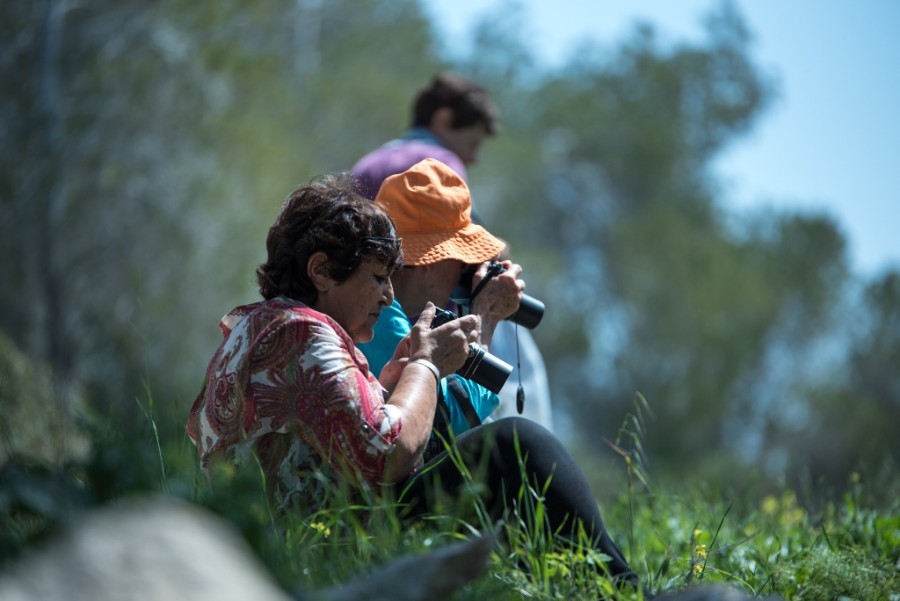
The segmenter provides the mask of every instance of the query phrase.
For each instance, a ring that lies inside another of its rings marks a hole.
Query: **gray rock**
[[[4,601],[226,601],[230,600],[279,601],[296,600],[276,585],[272,577],[230,525],[208,511],[188,503],[165,497],[129,500],[87,515],[68,531],[44,547],[36,549],[0,573],[0,598]],[[308,597],[317,601],[348,601],[357,599],[409,601],[440,600],[479,575],[485,567],[494,540],[486,537],[455,544],[428,554],[401,558],[344,587],[309,592]]]

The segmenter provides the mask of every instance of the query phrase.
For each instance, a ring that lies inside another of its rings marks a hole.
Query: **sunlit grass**
[[[733,499],[733,494],[706,483],[688,482],[651,487],[645,473],[602,510],[615,540],[631,539],[629,559],[647,587],[657,594],[703,584],[723,584],[753,596],[779,595],[787,599],[867,599],[900,600],[900,500],[879,509],[867,505],[867,484],[856,474],[842,499],[824,504],[814,512],[800,505],[797,493],[789,488],[755,499]],[[469,515],[470,521],[442,516],[409,525],[400,518],[400,507],[389,502],[369,508],[352,504],[349,493],[346,502],[306,515],[281,516],[280,534],[267,542],[267,562],[285,586],[315,588],[342,583],[402,554],[422,553],[462,537],[494,529],[470,496],[462,500],[468,509],[447,507],[449,515]],[[617,591],[599,568],[605,558],[586,544],[563,545],[544,522],[543,489],[531,488],[518,491],[517,503],[501,526],[507,544],[495,550],[487,575],[458,594],[456,599],[597,599],[616,594],[618,599],[640,599],[640,591]],[[643,468],[631,449],[623,452],[625,470]],[[239,515],[247,515],[247,506],[229,508]],[[256,510],[262,528],[266,513]]]
[[[147,427],[142,436],[116,435],[110,428],[94,431],[95,455],[84,465],[49,470],[24,464],[3,470],[4,497],[0,517],[2,560],[7,560],[66,520],[68,502],[97,506],[132,493],[158,493],[182,497],[212,510],[235,526],[286,590],[308,590],[336,586],[356,578],[401,555],[421,554],[477,533],[496,532],[507,543],[496,548],[485,574],[453,597],[458,600],[480,599],[591,600],[600,598],[641,599],[641,591],[617,591],[602,571],[603,557],[583,542],[564,546],[545,524],[542,487],[523,488],[503,524],[489,523],[475,483],[456,507],[446,505],[447,515],[409,522],[402,519],[402,507],[387,498],[363,506],[349,490],[337,491],[327,507],[279,515],[270,504],[259,467],[219,465],[206,475],[200,474],[192,445],[160,439],[147,403]],[[657,594],[710,583],[724,584],[752,596],[774,595],[797,600],[854,599],[900,601],[900,499],[874,505],[886,488],[897,488],[897,476],[871,482],[855,473],[842,496],[810,508],[801,501],[809,496],[788,487],[757,495],[732,492],[707,481],[651,482],[640,451],[639,419],[635,419],[613,442],[627,486],[601,506],[605,523],[648,589]],[[29,507],[27,498],[41,500]],[[42,486],[45,497],[34,497]]]
[[[900,555],[900,515],[897,503],[878,511],[860,504],[865,497],[865,482],[856,482],[856,488],[841,501],[827,504],[815,516],[800,506],[792,490],[765,497],[756,506],[736,503],[705,488],[686,483],[680,491],[659,491],[631,496],[624,492],[614,504],[604,508],[608,525],[617,538],[627,522],[621,517],[632,512],[635,546],[630,561],[651,590],[657,593],[710,583],[724,584],[752,596],[779,595],[786,599],[870,599],[897,600],[900,589],[897,560]],[[419,521],[411,527],[399,517],[399,507],[388,503],[371,508],[349,504],[304,515],[281,516],[278,532],[272,532],[260,549],[266,562],[285,587],[320,588],[345,582],[399,555],[425,552],[491,526],[446,518]],[[611,581],[600,574],[603,557],[586,545],[562,546],[545,526],[538,523],[543,512],[541,491],[531,490],[520,494],[521,504],[502,527],[508,543],[494,553],[487,574],[458,594],[457,599],[597,599],[615,592]],[[245,496],[227,493],[231,504],[216,510],[240,523],[250,519],[261,530],[270,524],[261,500],[247,505]],[[618,591],[619,599],[639,599],[639,592]]]

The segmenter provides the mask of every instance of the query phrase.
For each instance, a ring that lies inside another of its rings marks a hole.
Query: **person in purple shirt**
[[[383,182],[389,176],[406,171],[410,167],[427,158],[437,159],[453,169],[463,180],[467,180],[466,167],[477,162],[480,149],[485,139],[498,131],[498,113],[485,90],[477,84],[457,74],[445,72],[437,74],[416,96],[413,106],[411,127],[402,137],[390,141],[362,157],[350,171],[359,180],[362,195],[373,200]]]

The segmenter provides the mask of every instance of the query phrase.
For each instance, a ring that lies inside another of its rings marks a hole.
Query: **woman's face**
[[[320,291],[316,302],[313,308],[328,315],[337,321],[357,343],[369,342],[373,337],[375,324],[383,307],[390,305],[395,298],[387,267],[376,259],[370,257],[364,260],[353,274],[342,283],[333,282],[326,291]]]

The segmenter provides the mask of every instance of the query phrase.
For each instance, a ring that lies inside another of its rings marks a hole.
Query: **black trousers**
[[[443,494],[455,498],[467,483],[464,471],[469,471],[475,482],[481,482],[490,498],[484,499],[492,519],[500,519],[507,508],[512,507],[523,484],[544,492],[544,505],[551,529],[573,540],[580,524],[593,543],[593,547],[610,557],[606,567],[615,579],[637,585],[637,578],[604,526],[596,499],[583,473],[557,438],[545,428],[525,418],[508,417],[474,428],[455,438],[453,453],[460,459],[454,459],[447,450],[427,462],[425,467],[398,487],[400,502],[407,503],[412,516],[434,512],[435,501]],[[524,471],[519,462],[524,457]]]

